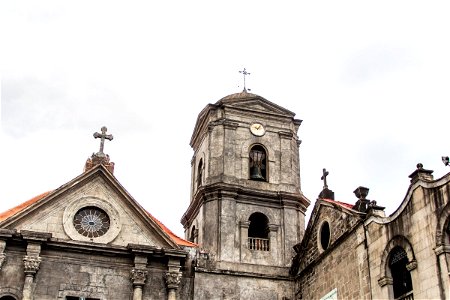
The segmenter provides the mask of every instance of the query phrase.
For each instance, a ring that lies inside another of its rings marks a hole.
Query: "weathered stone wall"
[[[269,300],[280,299],[293,299],[293,281],[287,280],[266,279],[262,278],[242,276],[237,276],[212,273],[203,273],[197,272],[195,278],[195,286],[193,299],[223,300],[224,299],[235,300],[248,299]]]
[[[322,202],[319,213],[320,219],[315,223],[315,227],[311,229],[307,238],[306,253],[303,253],[302,264],[301,268],[303,268],[314,262],[318,257],[322,255],[323,250],[319,246],[319,233],[322,225],[325,220],[329,224],[331,233],[330,238],[330,247],[331,249],[338,239],[339,239],[356,225],[359,220],[358,218],[340,209],[336,209],[331,203]],[[333,250],[334,252],[339,250]]]
[[[374,297],[389,297],[393,295],[392,284],[383,284],[382,278],[391,278],[388,262],[390,250],[397,245],[405,249],[407,253],[409,262],[415,261],[411,266],[410,272],[412,281],[414,298],[419,299],[442,299],[450,297],[449,290],[448,263],[445,258],[445,251],[450,251],[449,239],[440,239],[445,232],[445,220],[449,218],[449,183],[445,185],[428,188],[420,186],[413,187],[410,194],[397,212],[386,221],[374,218],[368,221],[369,252],[373,291]],[[417,267],[413,267],[416,262]]]
[[[112,300],[123,300],[132,299],[133,291],[133,286],[130,276],[133,265],[132,256],[114,255],[98,255],[80,252],[80,253],[63,251],[43,250],[41,254],[42,261],[36,274],[33,289],[34,299],[45,300],[63,299],[67,296],[89,297]],[[8,247],[5,253],[7,258],[0,272],[0,292],[9,291],[20,299],[25,277],[23,264],[24,250],[19,247]],[[167,299],[167,291],[164,276],[167,271],[167,265],[162,261],[150,261],[147,269],[148,273],[146,282],[143,288],[143,299]],[[188,299],[192,289],[191,280],[185,272],[177,292],[179,299]]]
[[[335,289],[337,290],[337,295],[338,299],[368,299],[370,294],[368,278],[367,265],[365,261],[366,257],[358,252],[358,242],[356,234],[351,234],[341,243],[329,252],[325,252],[316,258],[315,262],[302,271],[296,285],[296,299],[319,299]]]

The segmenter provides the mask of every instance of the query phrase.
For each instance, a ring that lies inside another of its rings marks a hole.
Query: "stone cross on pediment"
[[[101,140],[100,145],[100,149],[98,153],[96,154],[103,156],[104,154],[103,152],[105,139],[109,140],[109,141],[113,140],[113,135],[109,134],[106,134],[107,129],[104,125],[101,129],[101,133],[96,132],[93,134],[94,138],[100,138]]]
[[[323,168],[323,174],[321,178],[322,181],[323,179],[324,183],[324,189],[327,188],[328,188],[326,177],[329,175],[329,172],[325,170],[327,169]]]

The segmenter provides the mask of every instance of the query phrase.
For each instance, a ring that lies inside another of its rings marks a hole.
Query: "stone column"
[[[177,271],[170,271],[165,274],[165,278],[168,291],[168,300],[175,300],[177,299],[176,294],[176,292],[180,283],[181,276],[181,272]]]
[[[41,259],[39,256],[35,255],[26,255],[23,260],[24,264],[25,280],[23,288],[23,293],[22,291],[23,296],[22,300],[31,300],[33,299],[33,295],[32,295],[34,279],[35,275],[39,269],[40,263],[41,263]],[[40,244],[39,247],[40,249]]]
[[[33,292],[34,288],[34,282],[36,274],[39,269],[41,261],[40,253],[41,249],[41,243],[50,239],[52,235],[50,233],[46,233],[27,231],[24,230],[20,232],[24,240],[27,240],[27,245],[26,254],[23,259],[24,267],[25,279],[22,294],[22,300],[33,300],[34,298]]]
[[[166,272],[165,276],[166,284],[168,292],[168,300],[176,300],[177,298],[176,296],[176,292],[179,286],[182,274],[179,270],[180,270],[180,264],[179,260],[170,258],[169,260],[168,267],[168,272]]]
[[[5,247],[6,249],[6,239],[11,238],[12,236],[15,232],[14,230],[2,229],[0,229],[0,269],[1,271],[2,267],[6,260]]]
[[[134,262],[134,267],[131,271],[131,279],[133,286],[133,300],[143,300],[143,287],[144,287],[148,272],[147,269],[147,255],[146,250],[150,250],[134,245],[128,245],[135,253]]]
[[[2,240],[0,240],[0,271],[6,259],[6,253],[5,255],[4,251],[6,247],[6,241]]]
[[[143,287],[145,283],[147,275],[147,271],[143,269],[139,269],[133,268],[131,272],[131,278],[133,285],[133,300],[142,300],[143,298]]]
[[[450,247],[446,245],[440,245],[434,249],[435,253],[438,258],[438,262],[439,266],[438,267],[440,271],[440,279],[442,288],[444,293],[446,294],[444,296],[447,300],[450,296],[450,269],[448,266],[449,259],[450,255]]]

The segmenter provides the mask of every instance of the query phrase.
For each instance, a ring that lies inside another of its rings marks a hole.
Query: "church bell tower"
[[[199,114],[190,143],[194,151],[192,162],[191,198],[189,206],[182,218],[186,238],[196,243],[213,257],[217,269],[247,271],[247,266],[252,266],[252,272],[266,273],[268,268],[288,267],[294,254],[293,246],[301,240],[304,232],[305,212],[310,202],[302,193],[300,182],[299,149],[300,142],[297,133],[302,120],[294,119],[294,113],[244,89],[241,93],[232,94],[221,99],[214,104],[208,104]]]

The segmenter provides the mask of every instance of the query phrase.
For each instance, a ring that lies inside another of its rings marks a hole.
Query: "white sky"
[[[109,1],[1,2],[0,7],[0,37],[1,111],[0,212],[39,194],[58,187],[80,174],[86,160],[100,145],[91,135],[105,124],[115,140],[106,143],[105,150],[116,164],[115,176],[137,201],[180,236],[184,233],[179,221],[189,203],[190,163],[193,154],[189,141],[198,113],[209,103],[213,103],[225,96],[242,90],[242,76],[237,72],[245,67],[251,73],[246,84],[253,92],[294,112],[304,121],[300,129],[302,191],[312,201],[309,212],[322,188],[321,175],[324,167],[329,170],[328,184],[340,201],[354,203],[353,190],[360,185],[370,188],[369,196],[392,213],[405,196],[409,183],[408,177],[419,161],[438,178],[450,170],[441,163],[441,155],[450,155],[450,140],[447,120],[450,112],[450,2],[446,1],[358,1]]]

